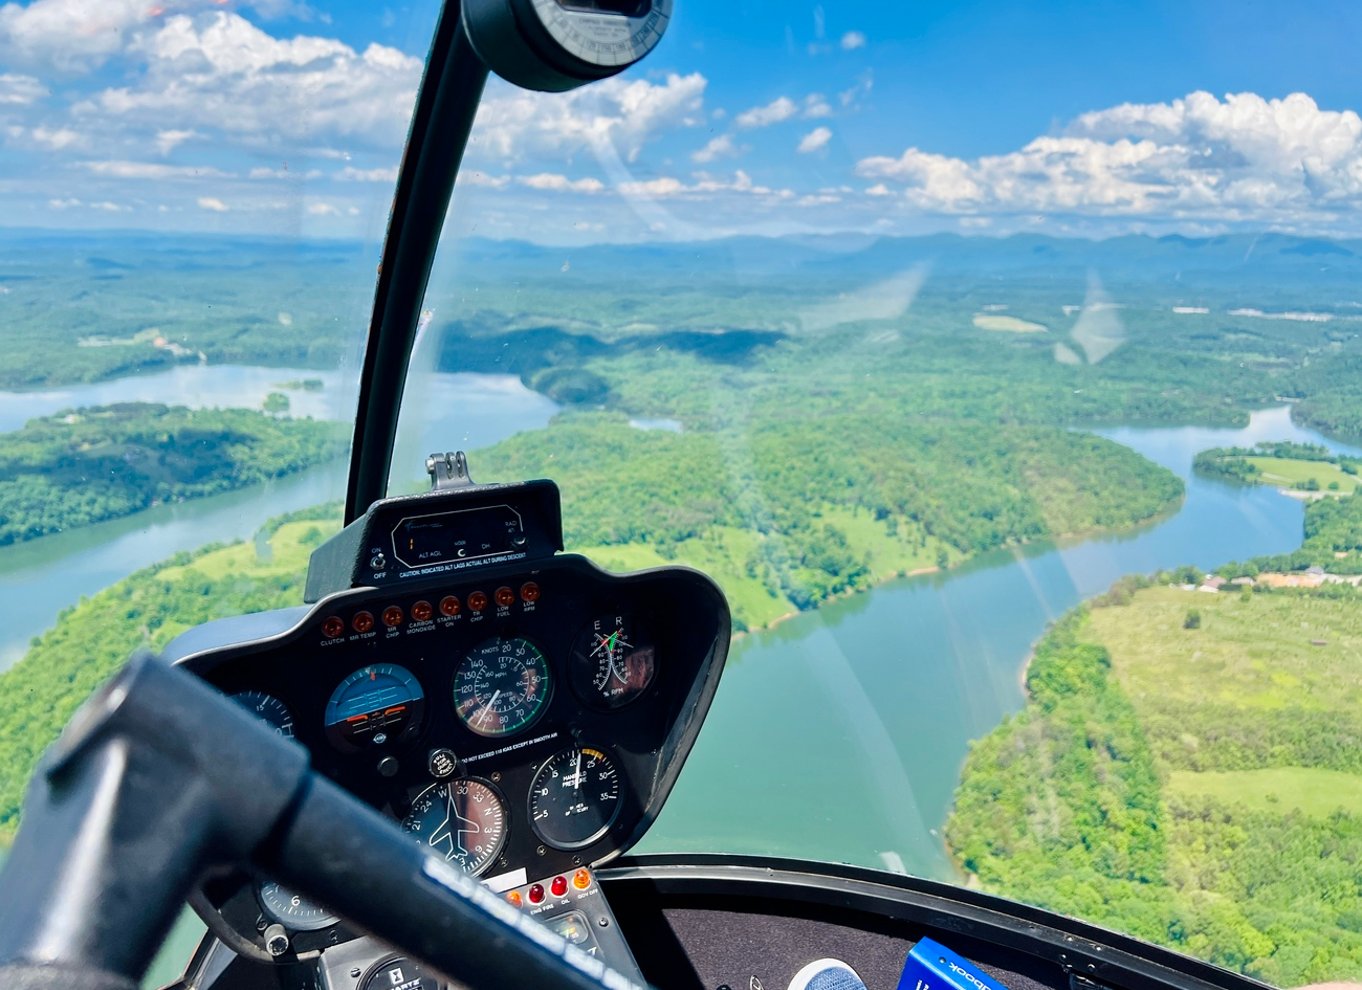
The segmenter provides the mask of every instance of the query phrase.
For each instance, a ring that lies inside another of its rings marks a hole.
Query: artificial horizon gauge
[[[231,699],[248,710],[262,721],[275,729],[278,734],[287,739],[294,739],[294,721],[291,712],[279,699],[262,691],[256,690],[246,690],[232,695]]]
[[[543,713],[552,685],[547,661],[537,647],[524,638],[503,638],[497,637],[478,645],[462,659],[453,677],[453,697],[456,714],[463,724],[479,736],[490,737],[504,736],[528,727]]]
[[[655,647],[630,615],[608,614],[592,619],[578,636],[573,648],[571,663],[571,681],[576,692],[588,704],[609,709],[619,708],[638,698],[652,684],[656,671]]]
[[[318,904],[273,881],[264,881],[257,886],[257,895],[263,912],[268,918],[296,931],[317,931],[338,923],[340,919]]]
[[[565,749],[548,760],[536,774],[530,789],[529,810],[532,828],[545,843],[561,849],[570,850],[586,846],[603,836],[619,813],[621,792],[619,773],[610,757],[600,748],[584,746]]]
[[[405,668],[392,664],[374,664],[357,670],[342,681],[333,692],[325,711],[325,732],[332,744],[343,750],[352,750],[367,746],[380,746],[405,740],[419,731],[424,708],[424,691],[414,675]]]
[[[432,783],[413,800],[411,811],[402,822],[403,827],[420,839],[425,846],[448,861],[456,862],[471,875],[477,876],[499,855],[506,841],[506,811],[504,801],[488,783],[472,778]]]

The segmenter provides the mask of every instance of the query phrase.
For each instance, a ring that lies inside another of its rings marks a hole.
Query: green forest
[[[150,403],[126,403],[73,410],[29,421],[22,430],[0,434],[0,546],[134,513],[161,503],[191,499],[251,485],[344,455],[347,433],[337,424],[306,419],[286,419],[244,409],[195,410]]]
[[[1362,693],[1354,668],[1362,646],[1362,596],[1352,587],[1203,594],[1166,586],[1168,575],[1146,580],[1127,579],[1101,600],[1065,616],[1037,645],[1027,671],[1025,708],[971,748],[948,825],[948,843],[962,868],[988,890],[1119,929],[1283,986],[1355,977],[1362,964],[1362,762],[1357,744]]]

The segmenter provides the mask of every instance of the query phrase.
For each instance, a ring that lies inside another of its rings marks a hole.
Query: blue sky
[[[903,234],[944,230],[987,235],[1027,231],[1084,235],[1271,229],[1362,236],[1362,122],[1357,115],[1362,5],[1217,3],[767,3],[677,0],[676,21],[657,53],[625,76],[566,95],[529,95],[499,83],[491,86],[456,203],[456,230],[561,243],[846,231]],[[329,236],[380,235],[436,5],[391,6],[322,0],[46,0],[0,3],[0,225],[215,230]]]

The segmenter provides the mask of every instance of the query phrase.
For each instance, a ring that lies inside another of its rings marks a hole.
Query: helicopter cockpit
[[[134,990],[186,901],[208,929],[172,990],[448,990],[505,986],[685,990],[780,990],[817,958],[846,960],[873,990],[943,990],[903,975],[914,945],[946,944],[980,969],[937,973],[956,990],[1121,990],[1249,990],[1266,984],[1141,939],[964,885],[896,873],[787,855],[638,851],[681,777],[724,676],[737,609],[707,574],[662,556],[620,573],[565,541],[563,479],[485,476],[475,453],[424,450],[428,490],[406,491],[397,428],[436,253],[488,74],[529,90],[557,94],[609,78],[649,57],[672,22],[673,0],[446,0],[437,23],[396,184],[363,356],[342,530],[311,548],[303,604],[210,620],[135,658],[84,705],[32,776],[15,844],[0,873],[0,976],[21,989]],[[851,761],[831,753],[800,802],[809,826],[835,830],[829,781],[844,773],[870,779],[872,797],[894,790],[861,751],[894,746],[855,727],[874,710],[863,694],[846,708]],[[1111,489],[1137,489],[1133,476],[1159,490],[1128,521],[1143,524],[1183,498],[1180,481],[1104,448]],[[1065,369],[1098,365],[1109,342],[1082,318],[1114,309],[1096,286],[1070,342],[1044,345],[1045,360]],[[734,760],[734,777],[709,814],[766,815],[764,783]],[[943,571],[963,557],[938,533],[904,527],[918,575]],[[1048,330],[981,302],[972,327],[1023,342]],[[794,735],[853,688],[841,684],[780,716]],[[1019,433],[1026,477],[1043,475],[1051,438]],[[864,532],[901,533],[889,507],[845,513]],[[832,111],[821,94],[770,111],[819,121]],[[930,722],[932,693],[874,700]],[[996,520],[1011,510],[1002,498],[982,509],[996,549],[1017,546]],[[922,283],[916,269],[886,282],[900,314]],[[729,471],[755,477],[763,451],[723,436],[739,450]],[[1122,748],[1085,722],[1079,735],[1103,759]],[[737,535],[734,556],[753,578],[768,564]],[[827,349],[901,342],[873,328],[859,339],[816,345]],[[770,609],[812,603],[789,586],[761,600]],[[837,421],[844,437],[875,423],[854,410]],[[1150,878],[1119,863],[1116,880],[1142,891]],[[827,456],[812,450],[795,471],[823,472]],[[820,126],[798,148],[813,153],[830,139]],[[737,346],[759,347],[778,332],[750,331]],[[785,806],[771,806],[789,834],[802,828]],[[824,584],[819,602],[847,594],[857,586]],[[1019,530],[1043,538],[1049,520],[1026,519]],[[687,342],[702,351],[721,335],[700,330]],[[924,818],[930,853],[944,855],[944,843]],[[915,492],[932,486],[906,474],[891,480]],[[1083,499],[1082,484],[1064,477],[1064,498]],[[861,387],[852,375],[830,405]],[[1077,386],[1063,396],[1077,408],[1087,401]],[[855,51],[865,39],[850,31],[841,48]],[[81,338],[91,351],[124,345]],[[780,438],[803,453],[797,428]],[[1208,309],[1178,305],[1178,315],[1202,316]],[[706,470],[698,455],[677,472]],[[815,305],[803,326],[824,326]]]

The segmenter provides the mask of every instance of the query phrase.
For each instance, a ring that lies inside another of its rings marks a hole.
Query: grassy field
[[[1338,484],[1337,492],[1348,494],[1355,492],[1359,479],[1344,472],[1336,465],[1326,462],[1270,457],[1247,457],[1247,461],[1261,472],[1261,483],[1291,488],[1314,479],[1321,490],[1335,490],[1328,487],[1332,484]]]
[[[1095,639],[1110,650],[1115,675],[1143,718],[1189,712],[1192,720],[1179,735],[1213,734],[1226,729],[1222,721],[1269,710],[1325,712],[1362,719],[1362,610],[1355,601],[1289,594],[1275,595],[1206,594],[1158,586],[1139,592],[1131,606],[1094,609],[1090,622]],[[1200,629],[1182,628],[1189,609],[1201,614]]]
[[[1279,986],[1362,978],[1362,706],[1362,597],[1345,589],[1212,595],[1160,585],[1118,595],[1064,618],[1039,645],[1027,679],[1030,698],[1024,710],[974,745],[958,791],[947,837],[960,862],[985,888],[1151,939]]]
[[[1169,774],[1166,791],[1169,796],[1185,799],[1206,798],[1227,806],[1242,806],[1259,812],[1284,813],[1294,809],[1314,818],[1326,818],[1340,810],[1362,817],[1362,777],[1349,773],[1311,767],[1275,767],[1254,770],[1193,772],[1175,771]]]

